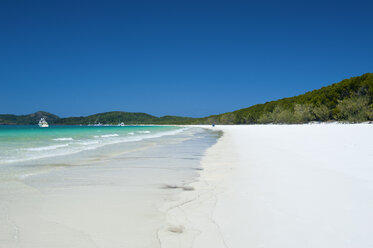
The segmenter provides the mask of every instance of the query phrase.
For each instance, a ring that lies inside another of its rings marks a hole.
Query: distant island
[[[367,73],[357,77],[353,77],[320,89],[311,91],[304,94],[256,105],[235,111],[202,118],[197,118],[173,116],[168,116],[158,117],[144,113],[135,113],[118,111],[102,113],[86,116],[61,118],[53,114],[41,111],[27,115],[18,115],[4,114],[0,115],[0,124],[5,125],[26,125],[37,124],[40,118],[45,117],[50,124],[57,125],[86,125],[99,123],[106,124],[117,124],[121,122],[128,124],[209,124],[213,123],[220,124],[265,124],[269,123],[284,124],[297,124],[306,123],[315,121],[320,122],[337,121],[355,123],[365,122],[373,120],[373,73]]]

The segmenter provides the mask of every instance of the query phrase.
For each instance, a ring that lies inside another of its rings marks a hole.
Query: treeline
[[[214,122],[218,124],[258,124],[275,123],[279,124],[306,123],[313,121],[318,121],[322,122],[331,121],[336,121],[356,123],[373,120],[373,73],[368,73],[361,76],[347,79],[335,84],[297,96],[255,105],[244,109],[200,119],[199,118],[198,123],[209,124]]]
[[[258,119],[258,123],[264,124],[269,123],[274,123],[278,124],[285,123],[307,123],[313,121],[325,122],[331,120],[345,121],[353,123],[364,122],[373,119],[373,108],[369,104],[369,98],[365,96],[356,96],[339,101],[334,111],[329,109],[325,105],[315,106],[308,104],[300,105],[302,104],[295,104],[293,110],[287,109],[281,109],[281,107],[276,106],[272,112],[265,113]]]
[[[80,124],[84,125],[101,123],[104,124],[117,124],[122,122],[127,123],[143,123],[157,118],[149,114],[141,113],[134,113],[126,112],[114,111],[112,112],[108,112],[96,114],[88,116],[74,117],[61,118],[55,121],[54,124],[69,125],[75,125]]]
[[[96,114],[88,116],[74,117],[61,118],[57,116],[47,112],[40,111],[35,113],[27,115],[0,115],[0,125],[36,125],[41,118],[45,118],[49,124],[54,125],[87,125],[92,124],[92,125],[101,123],[102,124],[109,124],[116,125],[122,122],[127,125],[146,124],[190,124],[196,119],[187,117],[169,116],[158,117],[143,113],[137,113],[116,111]]]
[[[62,125],[76,125],[80,124],[85,125],[102,123],[100,124],[118,124],[122,122],[128,125],[129,124],[190,124],[194,120],[193,118],[173,116],[168,116],[158,117],[143,113],[124,112],[118,111],[109,112],[96,114],[84,117],[75,117],[61,118],[53,122],[53,124]]]

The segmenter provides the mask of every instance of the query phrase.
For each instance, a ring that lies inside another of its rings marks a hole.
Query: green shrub
[[[338,103],[337,108],[339,111],[338,117],[340,121],[341,120],[347,121],[355,123],[359,122],[363,122],[372,119],[372,108],[369,104],[370,100],[368,96],[355,96],[339,101],[339,105]]]
[[[321,105],[312,108],[312,111],[316,119],[316,120],[321,121],[326,121],[330,119],[331,115],[331,113],[329,109],[325,105]]]
[[[306,123],[315,119],[315,117],[312,111],[313,107],[309,104],[303,104],[305,105],[299,104],[295,104],[294,109],[294,118],[295,122],[300,123]]]

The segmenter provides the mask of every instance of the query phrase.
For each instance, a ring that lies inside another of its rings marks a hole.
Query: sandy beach
[[[53,1],[47,0],[27,1],[1,0],[0,5],[0,79],[2,93],[0,99],[0,248],[373,248],[373,31],[373,0],[333,1],[192,1],[188,0],[166,1],[83,1]]]
[[[143,141],[139,143],[108,146],[87,156],[84,163],[31,165],[22,167],[3,178],[0,184],[0,248],[19,247],[107,247],[214,248],[279,247],[346,248],[357,247],[373,247],[373,166],[372,124],[349,125],[341,124],[316,124],[311,125],[253,125],[231,126],[196,126],[178,134]]]
[[[233,248],[258,247],[373,247],[373,167],[371,162],[373,157],[373,146],[371,142],[373,134],[373,126],[366,124],[353,125],[333,124],[316,124],[314,125],[263,125],[241,126],[219,126],[214,129],[224,131],[223,137],[207,151],[202,161],[203,170],[200,174],[200,181],[191,185],[197,190],[193,192],[184,192],[179,205],[168,213],[168,221],[177,226],[183,226],[186,230],[181,234],[164,234],[163,239],[172,245],[163,247],[229,247]],[[192,233],[196,234],[193,240],[188,238]]]

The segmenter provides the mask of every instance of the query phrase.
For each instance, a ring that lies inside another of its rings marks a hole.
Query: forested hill
[[[99,123],[104,124],[117,124],[122,122],[126,124],[188,124],[194,118],[172,116],[168,116],[158,117],[154,116],[144,113],[137,113],[127,112],[116,111],[110,112],[96,114],[84,117],[75,117],[61,118],[53,122],[53,124],[72,125],[83,124],[81,125],[95,124]]]
[[[313,121],[334,121],[351,122],[355,123],[373,120],[373,73],[367,73],[361,76],[353,77],[320,89],[311,91],[301,95],[282,99],[252,106],[232,112],[201,118],[194,118],[171,116],[156,117],[145,113],[136,113],[116,111],[96,114],[83,117],[76,117],[60,118],[55,115],[41,111],[28,115],[0,115],[0,124],[6,124],[10,125],[15,124],[22,125],[37,124],[41,117],[45,117],[49,124],[62,125],[84,125],[101,123],[104,124],[117,124],[123,122],[126,124],[209,124],[213,123],[220,124],[243,124],[290,123],[305,123]]]
[[[59,117],[53,114],[46,112],[42,111],[38,111],[38,112],[32,114],[24,115],[1,114],[0,115],[0,124],[11,125],[28,125],[37,124],[42,117],[47,119],[49,123],[50,121],[52,124],[55,120],[59,119]]]
[[[361,76],[353,77],[320,89],[311,91],[301,95],[255,105],[250,107],[231,112],[199,119],[198,122],[202,124],[208,124],[212,123],[223,124],[254,124],[277,123],[305,123],[313,121],[334,121],[361,122],[373,120],[373,106],[372,102],[373,96],[373,73],[367,73]]]
[[[188,124],[192,122],[193,118],[172,116],[168,116],[158,117],[143,113],[120,112],[120,111],[101,113],[83,117],[75,117],[61,118],[48,112],[40,111],[35,113],[27,115],[12,115],[8,114],[0,115],[0,124],[7,125],[36,125],[42,117],[46,119],[49,124],[56,125],[78,125],[99,124],[97,123],[106,124],[113,124],[115,125],[123,122],[126,124]]]

